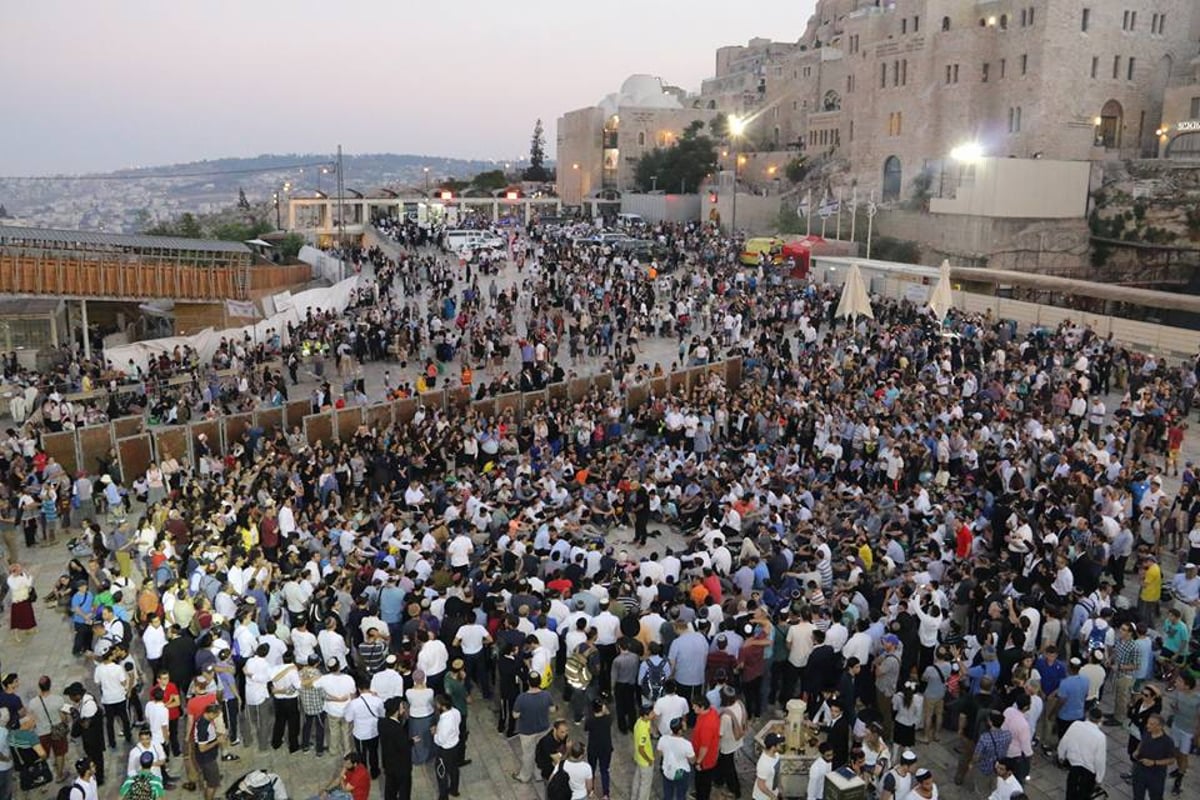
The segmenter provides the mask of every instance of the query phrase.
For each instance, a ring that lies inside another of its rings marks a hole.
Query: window
[[[1099,57],[1093,56],[1092,61],[1091,70],[1090,74],[1092,79],[1097,79],[1098,73]]]
[[[1020,75],[1027,75],[1028,59],[1027,54],[1022,54],[1020,57]]]
[[[1028,10],[1028,26],[1034,26],[1035,8],[1031,7]]]
[[[1021,27],[1026,27],[1027,23],[1027,11],[1023,8],[1020,13],[1020,23]]]
[[[894,60],[892,64],[892,83],[893,87],[898,86],[899,84],[899,60]]]
[[[1192,97],[1190,101],[1190,119],[1195,119],[1200,118],[1200,96],[1196,97]]]
[[[901,62],[901,86],[907,86],[907,59],[903,59]]]
[[[999,64],[999,78],[1004,80],[1006,71],[1006,59],[1001,58]]]
[[[1008,18],[1006,14],[1002,14],[999,19],[999,26],[1001,30],[1007,30],[1008,24]]]
[[[646,143],[646,136],[644,131],[639,131],[637,138],[637,143],[639,147],[644,147]]]
[[[987,83],[989,78],[989,71],[990,65],[986,61],[982,66],[981,78],[981,82]]]
[[[1129,30],[1129,21],[1130,11],[1126,9],[1123,13],[1122,30]]]
[[[907,18],[901,18],[901,34],[906,34],[907,32],[908,21]]]
[[[848,135],[849,141],[853,142],[854,138],[854,120],[849,120]]]
[[[958,64],[946,65],[945,80],[947,85],[958,83]]]
[[[1137,12],[1134,10],[1125,10],[1123,13],[1122,30],[1130,32],[1134,31],[1136,28],[1136,24]]]
[[[952,69],[951,65],[946,65],[945,70],[945,84],[949,85],[951,83],[952,73]]]
[[[949,31],[951,26],[951,21],[948,16],[944,16],[941,23],[941,31]]]
[[[1081,25],[1081,32],[1088,32],[1090,21],[1090,8],[1082,8]]]
[[[1127,64],[1127,80],[1130,81],[1134,80],[1136,57],[1129,57]]]
[[[849,49],[851,54],[856,54],[859,50],[859,35],[851,35],[849,41]]]
[[[1120,74],[1120,63],[1121,57],[1118,55],[1114,56],[1112,71],[1112,79],[1117,80]]]
[[[1152,24],[1152,33],[1159,35],[1163,35],[1165,28],[1165,23],[1166,13],[1160,13],[1155,15],[1157,17],[1156,24]]]
[[[913,17],[913,32],[915,33],[919,32],[920,28],[920,17],[921,16],[917,15]]]
[[[1155,12],[1152,16],[1151,31],[1152,34],[1157,34],[1158,20],[1159,15]]]
[[[888,125],[888,136],[899,136],[902,132],[902,112],[894,112],[889,114]]]
[[[886,88],[887,82],[888,67],[886,62],[881,63],[880,88]]]
[[[959,81],[959,65],[956,63],[953,67],[953,81],[956,85]]]

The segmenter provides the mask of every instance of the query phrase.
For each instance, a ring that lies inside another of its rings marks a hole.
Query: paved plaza
[[[468,757],[472,763],[462,768],[462,796],[475,799],[522,800],[544,796],[543,784],[523,785],[510,778],[518,766],[518,744],[497,734],[494,706],[476,695],[470,703]],[[70,655],[71,630],[67,622],[42,605],[38,608],[40,627],[35,637],[18,645],[4,625],[1,659],[4,671],[19,672],[25,692],[35,685],[38,675],[51,675],[58,690],[77,678],[90,686],[90,667]],[[221,764],[226,782],[255,767],[280,772],[290,797],[309,798],[326,785],[340,765],[335,757],[260,751],[250,747],[232,748],[241,760]],[[933,770],[940,797],[955,800],[977,796],[951,782],[957,755],[953,738],[944,736],[941,743],[916,746],[921,765]],[[1123,729],[1107,727],[1109,763],[1105,786],[1111,798],[1132,798],[1131,787],[1118,777],[1130,768],[1125,752],[1127,735]],[[38,590],[45,596],[69,556],[64,547],[21,552],[21,561],[33,572]],[[1035,753],[1033,771],[1025,789],[1033,800],[1062,796],[1067,775],[1039,753]],[[615,734],[616,749],[613,759],[612,798],[629,798],[632,778],[631,739]],[[632,529],[616,527],[608,538],[613,547],[639,553],[683,546],[682,536],[658,525],[658,535],[645,550],[632,546]],[[661,363],[666,370],[677,356],[676,340],[652,338],[643,341],[638,363]],[[391,369],[393,379],[414,380],[416,364],[402,375],[395,364],[372,363],[366,366],[369,394],[374,401],[381,394],[383,369]],[[437,796],[431,763],[413,770],[414,797],[423,799]],[[743,778],[743,797],[749,797],[755,753],[749,744],[738,764]],[[128,749],[121,745],[109,752],[108,771],[113,777],[122,774]],[[502,289],[523,278],[512,265],[506,266],[498,280]],[[1196,796],[1200,781],[1193,770],[1184,786],[1184,796]],[[109,780],[100,795],[104,798],[116,797],[119,780]],[[1200,447],[1193,441],[1186,441],[1185,458],[1200,458]],[[36,798],[52,797],[59,787],[55,784],[30,794]],[[295,400],[315,384],[309,375],[293,393]],[[1175,572],[1174,557],[1168,556],[1164,571],[1168,577]],[[172,797],[200,796],[177,789],[169,793]],[[1126,593],[1132,596],[1138,587],[1136,579],[1128,582]],[[575,367],[583,375],[595,370],[596,364]],[[1177,479],[1168,479],[1167,492],[1178,491]],[[382,781],[371,787],[375,797],[382,797]],[[1109,409],[1117,406],[1119,395],[1108,396]],[[78,743],[72,743],[72,759],[80,754]],[[572,726],[572,735],[582,737],[581,726]],[[172,765],[172,774],[183,772],[177,760]],[[563,684],[560,677],[554,691],[558,695]],[[1112,708],[1111,697],[1106,697],[1103,707]],[[564,347],[559,354],[564,363],[568,356]],[[480,370],[477,379],[491,376]],[[486,292],[487,277],[479,282]],[[568,715],[560,703],[560,714]]]

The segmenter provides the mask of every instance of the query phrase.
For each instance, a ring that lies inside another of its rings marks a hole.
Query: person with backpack
[[[99,778],[100,770],[95,761],[87,757],[75,761],[76,778],[68,784],[60,788],[56,796],[56,800],[98,800],[99,796],[98,787],[104,782]]]
[[[140,754],[139,761],[139,769],[133,774],[128,776],[119,789],[119,795],[122,800],[159,800],[165,793],[165,788],[162,780],[156,772],[154,752],[145,751]]]
[[[649,646],[649,656],[643,661],[639,670],[638,682],[644,702],[653,706],[664,693],[665,685],[672,675],[671,663],[662,654],[662,646],[652,641]]]

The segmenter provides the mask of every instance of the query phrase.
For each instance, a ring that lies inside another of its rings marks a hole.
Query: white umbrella
[[[954,305],[950,273],[950,266],[948,260],[943,260],[940,269],[940,276],[928,304],[937,317],[939,321],[944,319]]]
[[[835,313],[835,317],[846,317],[855,318],[859,316],[874,318],[868,294],[858,264],[852,264],[847,274],[843,287],[843,291]]]

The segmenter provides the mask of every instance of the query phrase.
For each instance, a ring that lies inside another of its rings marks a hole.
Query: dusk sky
[[[757,36],[793,41],[801,35],[814,0],[758,0],[748,5],[715,0],[580,2],[576,0],[417,2],[410,0],[219,0],[165,3],[160,0],[40,0],[7,8],[0,71],[5,77],[5,124],[0,127],[0,176],[67,173],[266,153],[332,152],[340,142],[347,153],[400,152],[458,157],[509,158],[526,155],[535,118],[544,120],[548,149],[553,156],[556,117],[568,110],[596,103],[632,73],[645,72],[694,92],[713,71],[715,48]]]

